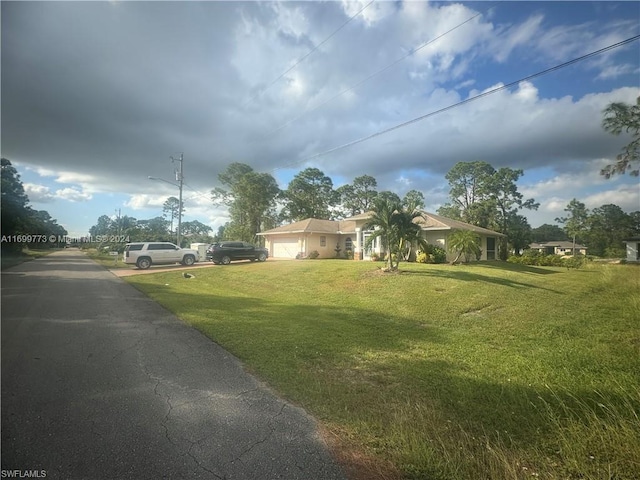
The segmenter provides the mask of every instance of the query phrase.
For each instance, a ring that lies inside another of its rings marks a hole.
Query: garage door
[[[299,253],[298,240],[297,238],[280,238],[272,240],[272,250],[274,258],[295,258],[298,253]]]

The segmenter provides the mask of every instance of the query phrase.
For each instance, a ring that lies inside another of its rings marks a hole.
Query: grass
[[[3,251],[1,257],[1,269],[3,270],[20,264],[49,254],[59,250],[60,249],[30,249],[25,247],[18,252],[12,251]]]
[[[180,271],[128,277],[128,281],[242,359],[247,367],[289,399],[301,405],[319,419],[343,459],[365,459],[370,472],[360,478],[455,479],[631,479],[640,476],[640,269],[623,265],[592,265],[582,270],[514,265],[499,262],[458,266],[401,264],[402,274],[381,274],[374,262],[320,261],[240,263],[196,271],[196,278],[184,279]]]
[[[123,255],[124,254],[120,253],[116,256],[111,256],[108,251],[100,251],[94,248],[91,248],[83,250],[89,257],[104,267],[109,269],[120,268],[131,268],[131,265],[125,264],[123,261]]]

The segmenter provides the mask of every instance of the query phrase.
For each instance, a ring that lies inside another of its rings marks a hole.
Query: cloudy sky
[[[640,41],[635,41],[525,82],[519,80],[640,34],[640,2],[416,2],[367,0],[315,2],[2,2],[2,155],[17,167],[33,207],[48,210],[73,236],[85,235],[100,215],[126,214],[141,219],[162,215],[162,203],[178,190],[170,184],[147,179],[152,176],[172,181],[177,164],[169,160],[184,153],[185,220],[197,219],[216,228],[228,221],[223,210],[212,205],[208,192],[218,184],[216,176],[232,162],[249,163],[256,171],[272,173],[282,188],[304,167],[317,167],[331,177],[336,187],[364,174],[375,176],[381,189],[403,194],[411,188],[423,191],[429,212],[447,201],[448,187],[444,175],[458,161],[485,160],[494,166],[524,169],[519,191],[541,203],[539,211],[526,213],[533,227],[552,222],[574,196],[592,208],[613,202],[627,211],[640,210],[639,179],[627,176],[606,180],[598,174],[601,167],[613,160],[630,137],[613,137],[601,128],[602,110],[611,102],[633,103],[640,94]],[[427,115],[497,87],[515,82],[512,87],[437,114]],[[344,148],[338,148],[425,115],[425,119]]]

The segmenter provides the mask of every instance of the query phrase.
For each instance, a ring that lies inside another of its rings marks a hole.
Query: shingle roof
[[[324,220],[312,218],[303,220],[279,227],[259,233],[259,235],[270,234],[312,233],[324,233],[328,234],[351,233],[355,233],[356,224],[355,221],[347,220],[336,221],[330,220]]]
[[[436,230],[447,230],[452,229],[465,230],[469,230],[479,234],[504,237],[505,235],[491,230],[460,221],[451,219],[435,214],[423,211],[422,214],[422,219],[415,222],[422,226],[423,229]]]
[[[270,234],[315,233],[338,234],[343,233],[355,233],[356,223],[358,221],[368,220],[374,212],[366,212],[361,214],[338,221],[314,219],[310,218],[279,227],[258,234],[260,235]],[[479,234],[501,237],[505,235],[494,231],[438,215],[423,211],[421,217],[416,218],[416,223],[420,225],[424,230],[451,230],[456,229],[473,231]]]

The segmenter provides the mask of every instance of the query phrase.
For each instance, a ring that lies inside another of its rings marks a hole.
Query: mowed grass
[[[457,266],[401,264],[401,274],[381,274],[377,263],[330,260],[253,263],[244,262],[195,271],[196,278],[184,279],[181,271],[128,277],[128,281],[239,357],[255,373],[288,399],[300,404],[320,420],[340,448],[361,453],[343,458],[372,458],[379,478],[440,479],[640,479],[640,268],[622,265],[591,265],[581,270],[513,265],[500,262]]]

